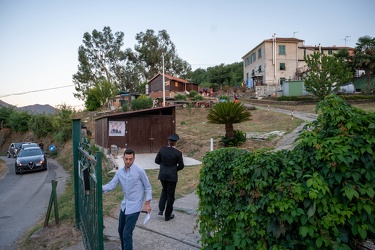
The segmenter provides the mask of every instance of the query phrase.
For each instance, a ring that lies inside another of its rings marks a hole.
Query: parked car
[[[43,170],[47,170],[47,158],[43,151],[41,150],[39,146],[33,147],[27,147],[20,150],[17,156],[15,163],[15,173],[18,174],[28,172]]]
[[[8,148],[7,155],[8,158],[13,157],[15,158],[17,155],[17,154],[23,143],[24,142],[14,142],[16,143],[11,143]]]
[[[348,83],[342,85],[338,91],[338,93],[355,93],[355,87],[353,83],[352,82],[348,82]]]
[[[20,151],[21,150],[28,147],[38,147],[40,146],[36,143],[30,142],[23,142],[21,146],[21,147],[18,148],[17,153],[17,155]]]

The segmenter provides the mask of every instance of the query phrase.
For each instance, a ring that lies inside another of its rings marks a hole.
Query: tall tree
[[[364,70],[367,77],[367,86],[368,90],[370,90],[371,80],[371,72],[372,74],[375,68],[375,37],[368,36],[364,36],[359,38],[355,48],[354,51],[354,63],[356,68]]]
[[[207,76],[206,78],[209,83],[210,81],[210,87],[214,88],[215,90],[221,88],[226,85],[229,86],[240,86],[243,80],[243,66],[242,62],[238,62],[240,63],[235,63],[227,65],[222,64],[212,67],[207,68]]]
[[[104,27],[103,32],[93,30],[92,34],[86,32],[83,37],[83,45],[80,46],[78,52],[78,58],[79,64],[77,73],[73,75],[73,80],[77,93],[74,93],[74,96],[81,100],[85,100],[89,89],[94,86],[97,80],[104,77],[107,81],[114,84],[119,87],[123,85],[124,75],[126,75],[124,67],[125,61],[125,52],[120,49],[123,45],[124,32],[117,32],[113,35],[110,27]]]
[[[89,89],[85,103],[85,106],[88,111],[93,111],[107,103],[111,97],[116,96],[118,92],[118,88],[113,84],[105,79],[106,78],[101,78],[96,82],[95,86]]]
[[[350,54],[348,49],[339,49],[338,52],[333,54],[333,56],[337,58],[342,62],[347,63],[350,68],[350,69],[353,73],[353,74],[355,73],[355,69],[353,61],[353,56]]]
[[[207,119],[209,123],[218,124],[225,124],[226,138],[234,138],[234,129],[233,124],[242,122],[250,120],[251,114],[242,103],[226,102],[221,102],[214,105],[212,109],[210,109],[208,114]]]
[[[309,70],[304,78],[304,83],[307,91],[317,96],[319,100],[323,100],[327,95],[338,91],[343,84],[348,82],[353,76],[348,64],[335,57],[326,55],[316,52],[312,55],[308,55],[305,59]]]
[[[185,61],[180,58],[177,54],[176,48],[174,44],[170,39],[169,34],[164,30],[159,31],[157,35],[155,34],[154,30],[147,29],[145,33],[141,32],[136,35],[136,39],[139,43],[133,47],[135,51],[127,50],[126,54],[133,63],[143,67],[138,69],[143,75],[143,80],[148,80],[158,73],[163,71],[163,55],[164,57],[164,73],[179,77],[185,77],[190,70],[191,72],[191,66]]]

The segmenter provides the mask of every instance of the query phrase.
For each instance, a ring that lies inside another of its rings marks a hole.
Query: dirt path
[[[280,150],[285,149],[289,150],[294,148],[295,144],[294,142],[295,140],[298,136],[298,134],[302,129],[307,122],[310,122],[316,120],[318,116],[317,114],[296,111],[292,112],[289,110],[282,109],[278,108],[269,108],[269,111],[270,110],[281,113],[293,115],[293,117],[306,121],[291,132],[285,135],[282,138],[276,145],[276,149],[274,150]],[[261,109],[268,109],[268,108],[261,106],[256,106],[256,108]],[[246,106],[251,107],[254,105],[246,104],[244,105]]]

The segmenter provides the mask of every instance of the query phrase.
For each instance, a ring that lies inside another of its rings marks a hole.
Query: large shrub
[[[53,125],[53,119],[54,119],[53,115],[43,114],[38,114],[36,115],[31,115],[31,116],[28,122],[29,129],[33,131],[35,135],[39,138],[45,136],[54,132]]]
[[[152,99],[144,95],[141,95],[141,96],[134,100],[132,100],[131,105],[131,109],[134,110],[139,110],[151,108],[153,107],[153,103]]]
[[[175,96],[175,100],[182,100],[186,101],[187,100],[187,96],[186,95],[178,94]]]
[[[316,121],[310,123],[299,137],[297,147],[291,151],[263,151],[249,152],[235,148],[224,148],[209,152],[204,156],[198,189],[199,201],[199,227],[203,249],[357,249],[359,244],[369,238],[375,239],[375,201],[375,164],[374,160],[375,144],[375,115],[352,107],[336,96],[329,96],[316,107],[322,111]]]
[[[28,123],[31,117],[31,115],[26,111],[18,111],[11,113],[8,119],[8,124],[13,131],[20,132],[27,132],[28,130]]]
[[[0,129],[7,127],[10,127],[9,119],[12,114],[12,113],[17,112],[14,107],[10,106],[9,107],[1,106],[0,107]]]

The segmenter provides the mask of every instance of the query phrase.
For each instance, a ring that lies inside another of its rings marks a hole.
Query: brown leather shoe
[[[165,219],[165,221],[168,221],[174,218],[175,217],[174,214],[169,215],[171,216],[166,216]]]

